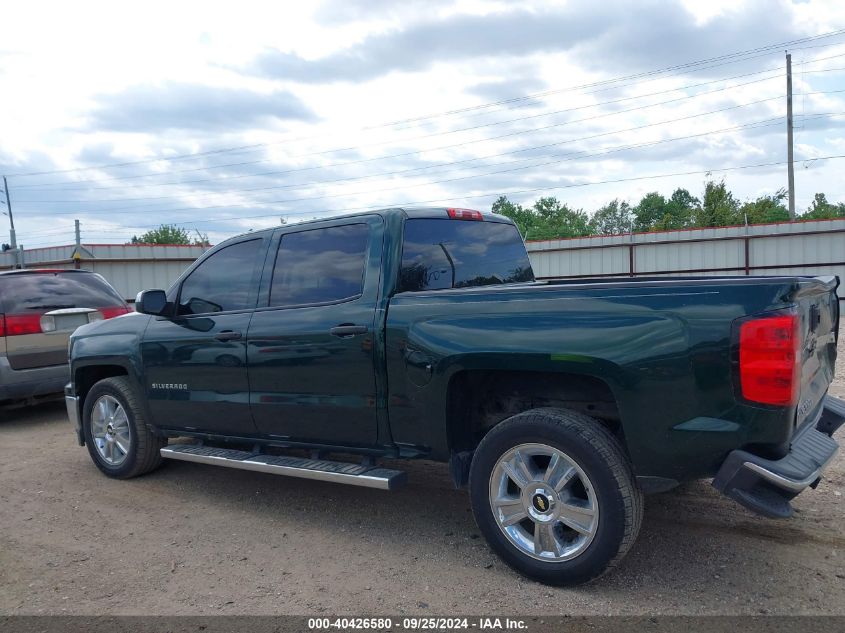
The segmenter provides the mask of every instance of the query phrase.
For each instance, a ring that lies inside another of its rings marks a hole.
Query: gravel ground
[[[628,557],[615,572],[587,586],[574,589],[549,588],[517,576],[489,551],[472,520],[466,493],[454,490],[443,466],[427,462],[404,464],[411,478],[407,489],[392,493],[174,462],[150,475],[129,481],[113,481],[99,474],[84,449],[76,446],[61,404],[51,404],[0,413],[0,614],[456,614],[587,614],[845,614],[845,458],[840,451],[817,490],[804,493],[795,501],[795,518],[775,522],[757,517],[716,493],[706,482],[693,482],[667,494],[647,498],[643,531]],[[834,394],[845,397],[845,345],[841,344]]]

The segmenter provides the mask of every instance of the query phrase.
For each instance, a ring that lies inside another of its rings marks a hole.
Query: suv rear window
[[[481,286],[495,284],[533,281],[534,277],[524,244],[516,227],[510,224],[485,221],[467,221],[431,218],[427,219],[410,219],[405,222],[403,251],[399,285],[399,291],[414,291]]]
[[[97,274],[80,272],[56,273],[33,273],[0,274],[0,309],[8,314],[23,314],[29,312],[41,312],[66,308],[102,308],[118,306],[124,306],[125,302],[109,284]]]

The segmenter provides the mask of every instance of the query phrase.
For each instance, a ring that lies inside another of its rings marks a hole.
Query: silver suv
[[[43,270],[33,269],[0,272],[0,401],[26,399],[60,392],[69,379],[67,348],[69,335],[80,325],[125,314],[131,310],[113,287],[101,276],[92,272],[76,270]]]

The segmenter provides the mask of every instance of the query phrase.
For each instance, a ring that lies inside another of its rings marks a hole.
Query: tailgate
[[[795,297],[800,318],[802,355],[801,388],[796,415],[796,425],[800,426],[804,421],[816,415],[829,386],[833,379],[835,363],[839,321],[839,306],[836,290],[839,283],[837,277],[819,277],[801,283],[801,287]]]

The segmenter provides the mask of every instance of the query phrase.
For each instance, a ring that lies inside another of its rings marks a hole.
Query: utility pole
[[[795,220],[795,191],[794,176],[793,153],[793,122],[792,99],[792,81],[791,54],[787,53],[786,58],[787,82],[787,118],[788,184],[788,209],[790,220]]]
[[[80,221],[77,219],[75,219],[75,248],[72,256],[74,260],[75,269],[80,269],[81,247],[81,240]]]
[[[11,249],[14,251],[15,265],[16,268],[19,261],[13,215],[12,209],[10,201],[9,190],[6,176],[3,176],[4,190],[6,201],[7,212],[10,222],[10,235]]]

